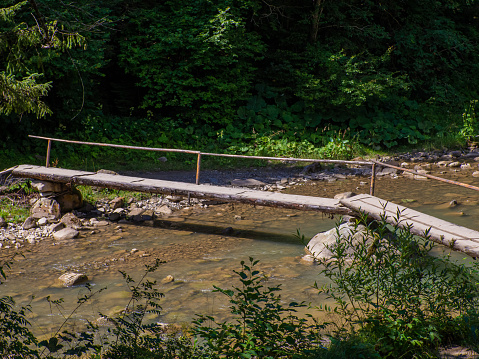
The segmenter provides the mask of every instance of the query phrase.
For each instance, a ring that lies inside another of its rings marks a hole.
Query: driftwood
[[[435,242],[446,246],[454,250],[463,252],[472,257],[479,257],[479,232],[437,218],[378,198],[370,195],[362,194],[346,199],[339,200],[343,205],[357,212],[364,212],[371,218],[378,220],[385,219],[389,223],[394,225],[399,218],[399,226],[404,228],[408,227],[413,234],[423,237],[427,236],[431,240]]]

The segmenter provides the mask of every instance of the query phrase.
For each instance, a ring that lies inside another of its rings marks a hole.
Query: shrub
[[[366,232],[359,243],[353,241],[354,231],[351,236],[339,238],[330,248],[333,254],[331,260],[322,260],[323,269],[321,273],[331,280],[332,284],[321,287],[320,291],[337,302],[334,311],[342,317],[335,332],[339,338],[356,333],[374,346],[377,352],[385,358],[425,358],[435,356],[438,346],[453,343],[472,343],[477,334],[479,294],[477,265],[467,266],[454,263],[448,256],[436,257],[430,254],[433,245],[427,233],[424,242],[412,234],[409,227],[401,228],[401,214],[397,213],[392,226],[388,225],[384,216],[378,221],[368,222],[364,215],[359,222],[366,226]],[[353,249],[353,255],[345,255]]]
[[[249,257],[249,263],[241,262],[242,270],[234,272],[239,276],[242,286],[231,289],[221,289],[215,286],[215,291],[224,294],[230,299],[231,307],[231,313],[235,316],[233,320],[228,322],[216,322],[212,316],[201,315],[195,322],[194,333],[204,341],[204,348],[210,358],[224,357],[231,358],[287,358],[300,357],[319,344],[320,337],[318,333],[319,324],[309,324],[305,318],[298,318],[295,314],[295,308],[304,306],[304,304],[292,303],[285,307],[280,303],[281,299],[278,293],[280,286],[266,287],[262,285],[264,277],[255,267],[258,262]]]

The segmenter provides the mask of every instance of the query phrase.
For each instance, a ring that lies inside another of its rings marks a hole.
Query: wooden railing
[[[226,154],[210,153],[191,150],[164,148],[145,147],[91,142],[69,140],[47,137],[28,135],[31,138],[47,140],[46,167],[49,167],[52,142],[58,142],[96,146],[127,149],[163,152],[171,152],[193,154],[197,156],[196,171],[196,184],[200,184],[200,180],[201,162],[202,156],[209,156],[252,159],[267,160],[303,162],[318,163],[348,164],[353,165],[370,165],[372,169],[370,188],[370,195],[374,195],[377,167],[379,166],[392,168],[439,181],[479,191],[479,187],[423,173],[374,160],[364,161],[333,160],[329,159],[310,159],[287,157],[249,156],[245,155]]]

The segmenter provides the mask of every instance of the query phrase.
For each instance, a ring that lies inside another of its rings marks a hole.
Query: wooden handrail
[[[433,179],[439,181],[479,191],[479,187],[427,174],[420,173],[416,171],[381,162],[376,160],[362,161],[335,160],[323,159],[310,159],[287,157],[250,156],[246,155],[224,154],[203,152],[199,151],[179,149],[146,147],[90,142],[70,140],[39,136],[29,135],[30,138],[48,140],[46,162],[46,167],[49,167],[51,144],[53,141],[67,143],[88,145],[126,149],[143,150],[149,151],[185,153],[197,155],[196,177],[196,184],[200,184],[201,156],[208,156],[252,159],[269,160],[303,162],[324,163],[344,164],[365,165],[371,165],[372,169],[370,189],[370,195],[374,195],[376,175],[376,171],[378,166],[388,167]]]

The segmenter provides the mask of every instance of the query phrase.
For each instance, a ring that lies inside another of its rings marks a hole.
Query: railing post
[[[201,159],[201,152],[198,153],[197,161],[196,178],[196,184],[199,185],[200,183],[200,177]]]
[[[374,196],[375,185],[376,173],[376,163],[373,163],[372,166],[372,172],[370,188],[370,195],[373,196]]]
[[[50,158],[51,146],[51,141],[49,138],[47,146],[46,163],[46,167],[49,167]]]

